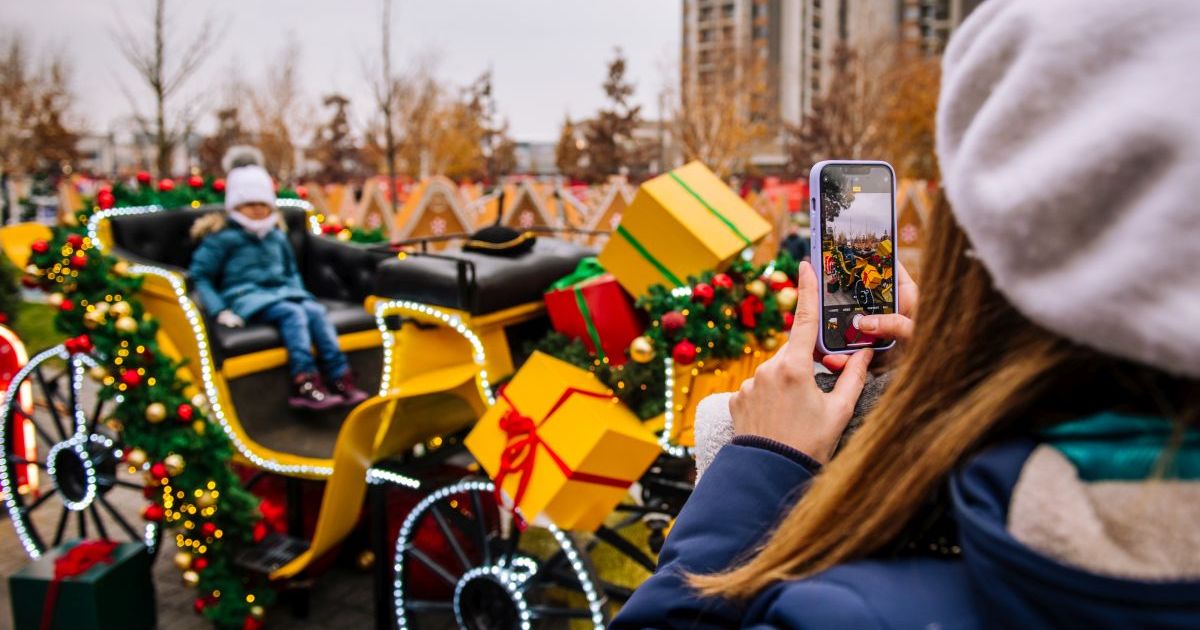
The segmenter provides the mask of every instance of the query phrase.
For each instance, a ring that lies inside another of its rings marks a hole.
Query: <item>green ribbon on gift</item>
[[[681,186],[718,219],[722,222],[737,236],[744,242],[745,246],[750,246],[752,242],[736,225],[719,211],[711,205],[674,172],[669,172],[670,177]]]
[[[579,262],[575,270],[570,274],[561,278],[551,285],[550,291],[556,291],[572,289],[577,306],[584,321],[588,334],[592,341],[598,358],[603,361],[606,357],[601,344],[601,339],[582,292],[581,283],[604,274],[605,270],[595,257],[586,257]]]
[[[665,278],[675,287],[683,287],[685,283],[676,276],[660,261],[656,258],[630,233],[623,226],[618,225],[616,232],[620,236],[627,242]]]

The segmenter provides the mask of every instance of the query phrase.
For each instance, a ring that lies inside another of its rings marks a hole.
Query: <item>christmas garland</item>
[[[234,564],[236,550],[260,539],[268,533],[256,497],[247,492],[230,466],[233,450],[227,435],[207,416],[204,396],[187,396],[191,384],[179,375],[182,363],[170,360],[156,343],[157,324],[137,298],[143,279],[130,273],[127,264],[97,250],[86,234],[85,224],[93,212],[119,205],[159,205],[165,207],[192,207],[223,201],[223,181],[192,176],[180,187],[172,180],[161,180],[153,187],[148,173],[140,173],[135,187],[120,185],[99,190],[93,204],[69,214],[53,230],[51,240],[35,242],[23,282],[50,292],[49,303],[58,309],[54,325],[68,336],[67,351],[91,353],[99,364],[89,375],[100,383],[100,398],[117,402],[106,426],[120,434],[130,469],[145,474],[145,495],[149,502],[142,513],[143,519],[159,522],[174,531],[177,549],[174,560],[185,582],[199,591],[193,607],[219,628],[258,629],[272,594]],[[296,195],[290,191],[280,191],[280,196]]]
[[[689,290],[669,289],[661,285],[652,287],[637,305],[649,312],[651,325],[646,334],[634,340],[627,351],[630,360],[617,367],[591,353],[582,341],[553,331],[526,349],[541,351],[590,371],[615,392],[618,398],[644,421],[665,412],[665,374],[653,358],[670,355],[676,364],[685,365],[708,359],[731,359],[741,356],[751,338],[768,349],[777,343],[777,335],[790,329],[797,298],[795,286],[799,265],[789,253],[783,251],[776,260],[763,267],[739,260],[724,272],[709,272],[689,279]]]
[[[328,219],[323,215],[318,215],[321,232],[324,236],[329,236],[341,241],[348,241],[358,243],[373,244],[387,241],[387,237],[382,228],[368,229],[357,227],[347,227]]]

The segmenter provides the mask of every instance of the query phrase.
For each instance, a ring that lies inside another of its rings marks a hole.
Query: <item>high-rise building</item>
[[[681,77],[685,98],[713,91],[716,81],[728,80],[730,60],[763,62],[771,101],[750,106],[746,115],[763,116],[775,122],[795,125],[811,110],[814,98],[827,90],[831,81],[834,55],[842,44],[862,55],[886,51],[886,45],[898,42],[909,44],[926,54],[939,55],[952,31],[983,0],[682,0]],[[773,151],[768,146],[753,159],[756,164],[768,168],[782,159],[782,138]]]

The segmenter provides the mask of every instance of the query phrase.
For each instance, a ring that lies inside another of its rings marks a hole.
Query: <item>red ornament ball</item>
[[[255,524],[252,531],[252,535],[254,542],[261,542],[266,537],[269,532],[268,526],[261,520]]]
[[[308,198],[308,194],[306,186],[297,186],[295,190],[297,195],[300,199],[305,200]]]
[[[188,185],[192,188],[197,189],[203,187],[204,183],[203,178],[198,175],[191,175],[187,180]]]
[[[213,181],[212,186],[213,190],[220,193],[224,192],[226,188],[226,183],[224,179],[217,179]]]
[[[206,522],[201,525],[200,531],[202,535],[206,537],[210,537],[214,535],[218,527],[212,522]]]
[[[82,269],[87,266],[88,260],[88,256],[81,254],[77,254],[72,256],[70,260],[70,266],[75,269]]]
[[[692,290],[692,294],[693,300],[707,306],[711,303],[714,297],[714,290],[711,285],[704,283],[698,283]]]
[[[711,283],[715,288],[719,289],[728,290],[733,288],[733,280],[728,274],[720,273],[713,276]]]
[[[82,235],[73,233],[67,236],[67,243],[74,248],[78,248],[83,245],[84,239]]]
[[[672,350],[672,357],[675,362],[682,365],[689,365],[695,361],[697,354],[697,347],[691,342],[685,339],[677,343]]]
[[[242,630],[261,630],[264,626],[264,621],[256,618],[251,615],[247,615],[244,620]]]
[[[82,353],[87,353],[92,351],[94,347],[93,343],[88,335],[79,335],[79,336],[67,339],[64,343],[68,351],[73,354]]]
[[[161,192],[169,192],[173,190],[175,186],[175,182],[171,179],[167,178],[162,178],[158,183],[158,190]]]
[[[152,464],[149,471],[152,476],[157,479],[162,479],[170,476],[169,475],[166,465],[162,462],[157,462]]]
[[[102,209],[111,209],[115,204],[115,198],[113,194],[110,190],[106,189],[99,191],[96,197],[96,204]]]
[[[194,409],[189,403],[181,403],[176,410],[176,414],[180,421],[185,422],[190,422],[194,416]]]
[[[128,369],[122,372],[120,376],[120,381],[128,387],[135,387],[139,385],[141,381],[141,377],[136,370]]]
[[[69,299],[64,299],[61,303],[59,307],[61,311],[66,312],[70,312],[74,310],[75,306],[74,302]]]
[[[342,230],[341,226],[331,223],[327,223],[322,226],[322,233],[326,235],[332,235],[336,234]]]
[[[49,249],[49,243],[44,240],[36,240],[31,245],[31,251],[36,254],[42,254],[46,253]]]
[[[686,324],[686,318],[680,311],[670,311],[661,316],[661,326],[666,334],[672,334],[682,329]]]
[[[8,316],[6,313],[0,312],[0,324],[7,324],[9,320]]]
[[[785,328],[790,330],[794,323],[795,315],[791,312],[784,312],[783,315],[783,323]]]
[[[155,522],[159,522],[163,519],[164,511],[162,507],[156,503],[152,503],[145,508],[142,513],[142,516],[144,520]]]
[[[193,609],[196,614],[202,614],[204,610],[208,604],[206,598],[196,598],[193,603]]]
[[[208,567],[209,561],[206,557],[196,557],[192,562],[191,568],[197,572],[201,572]]]
[[[146,185],[150,183],[152,178],[150,173],[147,171],[139,171],[136,175],[136,179],[139,184]]]

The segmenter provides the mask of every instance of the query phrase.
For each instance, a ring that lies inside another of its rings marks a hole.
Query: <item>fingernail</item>
[[[859,320],[858,325],[859,330],[865,332],[870,332],[876,330],[878,327],[878,321],[876,317],[867,315],[869,316],[864,316]]]

